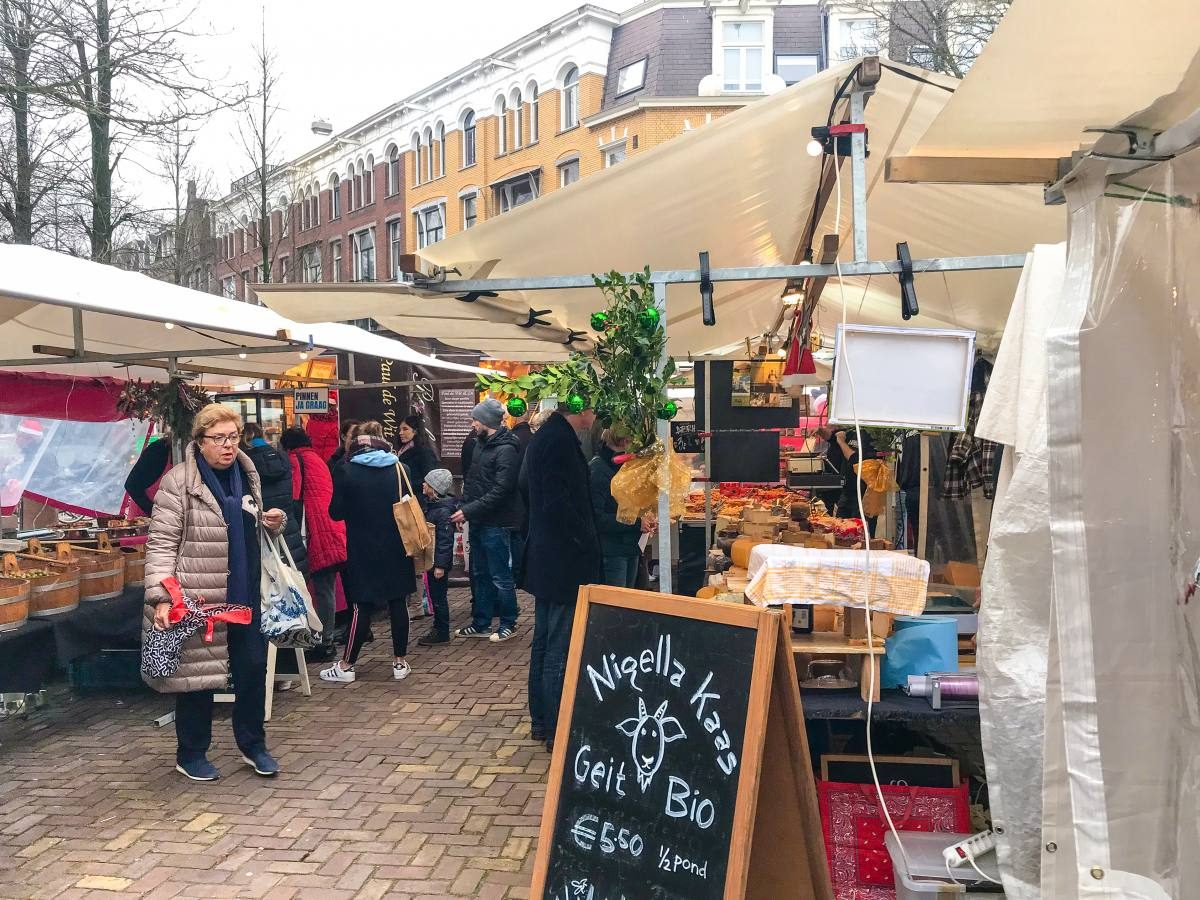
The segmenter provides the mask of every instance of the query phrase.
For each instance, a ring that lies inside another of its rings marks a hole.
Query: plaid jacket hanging
[[[981,488],[988,499],[993,499],[1001,452],[1001,445],[975,437],[975,429],[980,415],[992,369],[990,364],[981,359],[977,362],[972,392],[969,400],[967,426],[965,431],[954,436],[949,448],[942,487],[942,494],[945,499],[963,499],[969,497],[972,491]]]

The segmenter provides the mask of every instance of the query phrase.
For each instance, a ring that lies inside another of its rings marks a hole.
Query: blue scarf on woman
[[[251,605],[251,599],[242,500],[244,493],[241,466],[236,457],[231,467],[228,493],[223,481],[197,450],[196,459],[200,475],[219,505],[228,528],[228,551],[229,575],[226,602],[243,605]]]

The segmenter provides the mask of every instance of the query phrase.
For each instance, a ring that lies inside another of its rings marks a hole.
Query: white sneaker
[[[335,663],[326,669],[320,671],[319,676],[322,680],[338,683],[350,683],[354,682],[356,678],[356,674],[354,670],[343,669],[339,663]]]
[[[406,661],[397,664],[393,664],[392,668],[393,674],[393,678],[398,681],[404,680],[411,673],[411,668],[408,662]]]

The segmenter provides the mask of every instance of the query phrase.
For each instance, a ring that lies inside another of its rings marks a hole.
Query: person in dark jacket
[[[473,455],[476,447],[477,437],[473,429],[471,430],[463,442],[460,454],[460,458],[462,470],[461,474],[465,482],[466,475],[468,474],[473,459]]]
[[[171,438],[165,434],[154,437],[146,444],[126,479],[124,485],[124,489],[143,516],[151,516],[153,501],[152,491],[156,491],[158,483],[171,467]]]
[[[409,632],[408,598],[415,590],[414,564],[406,552],[392,513],[393,505],[401,499],[400,465],[378,422],[367,422],[360,426],[348,459],[333,470],[333,497],[328,511],[332,519],[346,522],[347,562],[342,576],[348,599],[353,611],[343,659],[319,673],[323,680],[338,683],[351,683],[357,678],[354,667],[367,636],[371,615],[376,609],[387,608],[390,614],[394,659],[392,668],[394,680],[403,680],[412,671],[406,658]]]
[[[286,454],[273,447],[265,440],[262,428],[258,423],[248,422],[243,427],[243,451],[250,457],[260,478],[264,507],[282,509],[287,513],[288,521],[284,529],[284,538],[297,568],[307,576],[309,570],[307,548],[301,532],[302,512],[292,500],[292,476],[291,465]]]
[[[498,401],[489,397],[472,410],[472,423],[477,439],[470,469],[466,477],[462,507],[453,515],[453,522],[470,522],[470,551],[474,603],[472,624],[455,632],[462,637],[490,638],[494,642],[506,641],[514,635],[518,612],[512,562],[512,531],[521,527],[524,511],[516,488],[520,465],[519,443],[502,423],[503,409]],[[491,632],[492,623],[497,617],[500,623],[495,633]]]
[[[340,442],[338,448],[329,458],[327,462],[331,471],[345,459],[351,447],[356,430],[360,424],[359,420],[347,419],[342,421],[340,428]]]
[[[430,631],[417,641],[422,647],[449,642],[448,582],[453,560],[456,525],[452,520],[459,507],[458,501],[453,495],[453,476],[447,469],[437,468],[426,474],[422,487],[426,502],[426,522],[435,528],[433,562],[428,581],[430,599],[432,603],[434,622]]]
[[[590,429],[596,417],[590,408],[574,415],[556,411],[537,429],[524,458],[523,469],[528,486],[529,508],[529,529],[526,550],[525,589],[535,596],[535,621],[529,676],[529,702],[532,724],[531,735],[552,749],[557,722],[568,648],[579,586],[600,580],[601,555],[591,498],[588,466],[576,432]]]
[[[596,528],[600,543],[603,565],[603,583],[611,586],[633,588],[636,583],[641,552],[640,542],[642,535],[653,531],[653,523],[647,520],[626,524],[617,521],[618,505],[611,492],[611,483],[619,468],[613,458],[627,452],[630,440],[611,427],[602,431],[598,451],[589,464],[590,488]]]
[[[524,584],[524,570],[525,548],[528,530],[527,514],[523,519],[521,527],[512,531],[512,554],[515,585],[519,587]],[[527,409],[524,415],[510,418],[510,430],[519,443],[520,455],[522,462],[533,433],[530,423],[532,411]],[[523,510],[528,508],[523,488],[518,481]]]
[[[396,449],[396,453],[400,461],[408,467],[415,490],[423,483],[428,472],[438,467],[438,456],[431,445],[426,429],[424,417],[419,415],[411,415],[404,418],[398,428],[397,432],[400,442]]]

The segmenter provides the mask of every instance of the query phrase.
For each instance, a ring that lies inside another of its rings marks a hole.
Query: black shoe
[[[418,646],[430,646],[447,643],[451,640],[448,633],[441,633],[435,630],[431,630],[426,634],[417,640]]]
[[[553,753],[554,747],[554,738],[546,739],[545,746],[548,753]]]
[[[335,658],[337,651],[335,646],[331,644],[329,645],[321,645],[305,652],[307,662],[319,663],[330,662]]]

